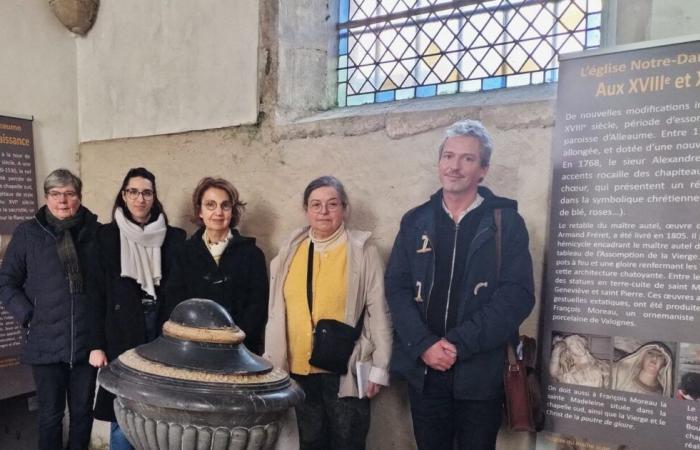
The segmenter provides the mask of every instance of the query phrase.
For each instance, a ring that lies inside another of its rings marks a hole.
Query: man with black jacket
[[[425,203],[410,211],[403,217],[386,271],[386,292],[395,330],[392,370],[408,381],[414,432],[419,449],[452,450],[455,438],[460,449],[493,449],[502,418],[503,388],[502,383],[506,344],[517,340],[519,326],[534,306],[532,266],[528,245],[528,235],[515,201],[495,196],[489,189],[478,186],[489,170],[492,141],[486,129],[478,121],[464,120],[449,127],[439,152],[438,173],[442,188]],[[496,227],[499,221],[501,229],[500,255],[497,250]]]
[[[10,313],[26,330],[27,341],[21,359],[23,363],[31,365],[39,404],[39,449],[44,450],[63,449],[62,421],[67,396],[70,416],[69,449],[88,449],[92,425],[92,404],[95,387],[96,370],[88,364],[90,306],[89,294],[94,291],[92,270],[95,259],[94,241],[98,225],[97,217],[81,204],[81,180],[66,169],[58,169],[49,174],[44,183],[46,205],[39,209],[34,219],[24,222],[16,228],[0,269],[0,301]]]

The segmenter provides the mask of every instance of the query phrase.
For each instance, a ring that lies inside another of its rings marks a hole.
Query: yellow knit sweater
[[[308,237],[299,245],[293,258],[283,287],[285,300],[289,365],[291,373],[303,375],[325,371],[309,364],[313,342],[313,328],[308,306],[306,287],[309,243]],[[313,324],[322,319],[332,319],[343,321],[345,314],[347,291],[347,240],[314,252],[312,287],[313,299]]]

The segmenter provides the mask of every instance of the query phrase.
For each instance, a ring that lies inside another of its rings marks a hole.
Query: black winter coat
[[[56,234],[45,218],[46,206],[42,206],[33,219],[20,224],[15,230],[0,269],[0,301],[15,319],[27,329],[27,342],[20,361],[27,364],[77,363],[87,361],[90,344],[90,303],[93,299],[95,280],[95,237],[98,226],[97,216],[81,206],[85,213],[83,225],[72,230],[84,285],[82,294],[71,294],[67,275],[58,255]]]
[[[146,342],[145,335],[144,313],[141,302],[144,293],[135,279],[121,276],[120,245],[120,231],[115,221],[100,227],[97,233],[97,249],[99,253],[98,289],[94,305],[91,350],[98,349],[104,350],[110,363],[122,353]],[[164,286],[167,281],[175,252],[185,243],[186,233],[182,229],[168,226],[165,239],[161,248],[161,267],[162,277],[160,286],[156,286],[157,304],[159,308],[159,325],[168,319],[164,315],[165,311]],[[114,396],[100,387],[94,409],[94,416],[101,420],[116,422],[112,404]]]
[[[232,316],[234,321],[246,334],[245,345],[253,352],[261,355],[264,328],[267,318],[268,296],[268,279],[264,254],[255,244],[255,238],[241,236],[237,230],[232,229],[233,236],[221,257],[218,267],[202,239],[204,229],[200,229],[191,236],[177,254],[166,288],[166,299],[169,304],[169,312],[180,302],[190,298],[203,298],[215,301],[224,307]]]
[[[120,231],[115,221],[100,227],[97,234],[97,248],[99,253],[98,290],[94,312],[91,348],[104,350],[110,362],[125,351],[145,343],[145,327],[143,319],[144,315],[141,300],[145,294],[136,280],[121,276],[120,247]],[[161,248],[161,267],[162,277],[160,286],[156,286],[157,304],[159,308],[159,325],[165,321],[164,290],[177,249],[185,243],[186,231],[168,225],[165,239]]]

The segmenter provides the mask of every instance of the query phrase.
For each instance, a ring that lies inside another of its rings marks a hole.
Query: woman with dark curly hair
[[[260,354],[262,350],[262,337],[267,315],[268,282],[264,254],[255,244],[255,238],[242,236],[236,228],[241,218],[245,205],[241,200],[237,189],[227,180],[220,178],[205,177],[198,184],[192,196],[193,216],[200,229],[191,236],[176,257],[171,278],[167,286],[169,312],[181,301],[191,298],[203,298],[212,300],[223,306],[232,316],[234,321],[246,334],[245,344],[251,351]]]

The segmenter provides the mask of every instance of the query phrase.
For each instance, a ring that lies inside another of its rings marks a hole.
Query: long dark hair
[[[162,212],[167,225],[168,219],[158,198],[157,192],[155,175],[143,167],[133,168],[128,171],[116,196],[112,212],[112,218],[114,221],[114,213],[117,208],[121,208],[126,218],[131,221],[135,222],[122,196],[124,190],[128,184],[131,178],[141,177],[150,181],[152,185],[153,193],[153,204],[150,212],[149,223],[155,221]]]

